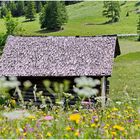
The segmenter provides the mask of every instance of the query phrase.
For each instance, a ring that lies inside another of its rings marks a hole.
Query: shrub
[[[5,23],[7,31],[7,33],[6,31],[7,35],[13,35],[13,33],[18,24],[18,22],[13,19],[11,13],[12,12],[8,12],[8,13],[5,18]]]
[[[7,34],[0,34],[0,54],[1,56],[3,49],[4,44],[5,45],[7,37]]]
[[[5,45],[6,39],[7,39],[7,35],[5,34],[0,34],[0,48]]]

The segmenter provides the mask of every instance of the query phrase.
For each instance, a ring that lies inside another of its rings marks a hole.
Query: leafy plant
[[[61,102],[65,96],[65,92],[67,94],[66,92],[68,92],[70,84],[71,83],[67,80],[62,81],[64,82],[50,82],[49,80],[45,80],[44,82],[43,80],[43,83],[47,90],[50,94],[54,93],[57,100],[57,103],[63,103]],[[52,89],[51,87],[52,85]]]
[[[6,100],[10,98],[9,90],[17,87],[21,84],[19,83],[21,82],[17,81],[18,80],[14,77],[9,77],[9,80],[6,79],[6,77],[0,77],[0,93],[1,103],[5,103]]]
[[[100,85],[100,81],[96,79],[96,80],[91,79],[93,78],[83,77],[79,77],[81,78],[77,78],[75,79],[76,87],[75,85],[74,90],[79,96],[84,97],[90,98],[92,96],[96,96],[98,92],[98,91],[95,87],[98,85]]]
[[[7,36],[7,34],[0,34],[0,56],[2,53],[3,49],[6,42]]]

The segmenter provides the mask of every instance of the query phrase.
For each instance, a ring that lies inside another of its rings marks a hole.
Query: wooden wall
[[[45,77],[41,76],[39,77],[17,77],[20,82],[21,82],[21,86],[19,87],[21,90],[24,97],[24,101],[29,101],[30,99],[34,100],[33,89],[33,88],[36,83],[37,88],[37,92],[39,91],[43,91],[43,96],[49,96],[52,100],[54,104],[55,102],[55,97],[53,93],[51,94],[47,91],[43,84],[43,81],[46,80],[46,79],[51,81],[52,82],[56,82],[54,81],[61,82],[64,80],[69,80],[71,84],[70,85],[69,93],[73,94],[75,97],[74,99],[70,101],[70,104],[74,104],[76,100],[78,100],[77,94],[74,93],[72,89],[73,89],[73,85],[75,85],[74,80],[76,77],[71,76],[69,77]],[[28,80],[29,80],[32,84],[32,85],[28,90],[24,90],[24,89],[23,83]],[[99,95],[101,95],[101,85],[100,85],[96,87],[99,91]],[[101,80],[102,77],[92,77],[92,78]],[[41,102],[37,97],[37,103],[35,104],[40,104]],[[92,98],[91,99],[94,103],[95,99]],[[15,97],[17,101],[18,95],[15,96]],[[11,91],[11,95],[12,93],[14,91]]]

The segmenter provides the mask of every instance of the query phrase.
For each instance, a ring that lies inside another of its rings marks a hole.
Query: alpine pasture
[[[123,37],[119,39],[121,51],[121,55],[116,58],[114,64],[112,77],[109,78],[110,82],[110,91],[107,102],[106,106],[103,110],[100,106],[94,108],[82,109],[79,103],[72,107],[69,107],[65,110],[61,105],[50,107],[47,106],[45,109],[37,109],[32,103],[32,102],[28,104],[28,108],[27,110],[24,105],[21,100],[21,105],[19,105],[10,97],[4,105],[2,100],[0,100],[0,138],[3,139],[9,138],[24,139],[30,138],[35,139],[55,139],[53,138],[62,139],[98,139],[100,138],[105,139],[140,139],[140,95],[139,97],[140,89],[140,42],[138,42],[136,38],[132,37],[132,38]],[[36,20],[31,22],[25,22],[25,17],[21,17],[17,18],[19,24],[18,26],[23,28],[22,32],[18,31],[17,35],[30,36],[77,36],[75,35],[84,36],[89,36],[111,34],[136,34],[137,32],[138,11],[139,7],[138,1],[132,1],[120,2],[121,6],[121,10],[120,21],[115,23],[106,24],[108,19],[102,16],[103,5],[103,1],[85,1],[79,3],[70,5],[66,7],[67,9],[69,20],[68,18],[68,23],[65,24],[62,30],[54,32],[49,32],[40,29],[39,18],[39,14],[36,15]],[[6,33],[6,28],[4,24],[4,20],[0,18],[0,33]],[[0,86],[0,97],[3,97],[2,91]],[[129,10],[129,16],[126,16],[126,14]],[[5,93],[7,91],[4,89]]]

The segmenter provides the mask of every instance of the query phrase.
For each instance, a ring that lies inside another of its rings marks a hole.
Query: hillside
[[[102,16],[103,5],[103,1],[87,1],[76,4],[67,6],[67,10],[69,17],[68,23],[64,26],[64,30],[56,32],[48,32],[40,30],[39,18],[39,14],[34,22],[25,22],[25,17],[22,17],[18,18],[20,28],[22,26],[24,30],[25,31],[19,34],[26,35],[60,35],[64,36],[71,35],[91,36],[92,35],[111,34],[131,34],[136,33],[136,29],[138,14],[136,14],[139,9],[139,2],[134,1],[120,2],[121,4],[121,18],[119,22],[118,23],[108,24],[104,24],[109,20]],[[0,19],[0,23],[1,27],[0,29],[0,33],[5,32],[4,20]],[[126,14],[129,10],[129,15],[130,16],[126,17]]]

